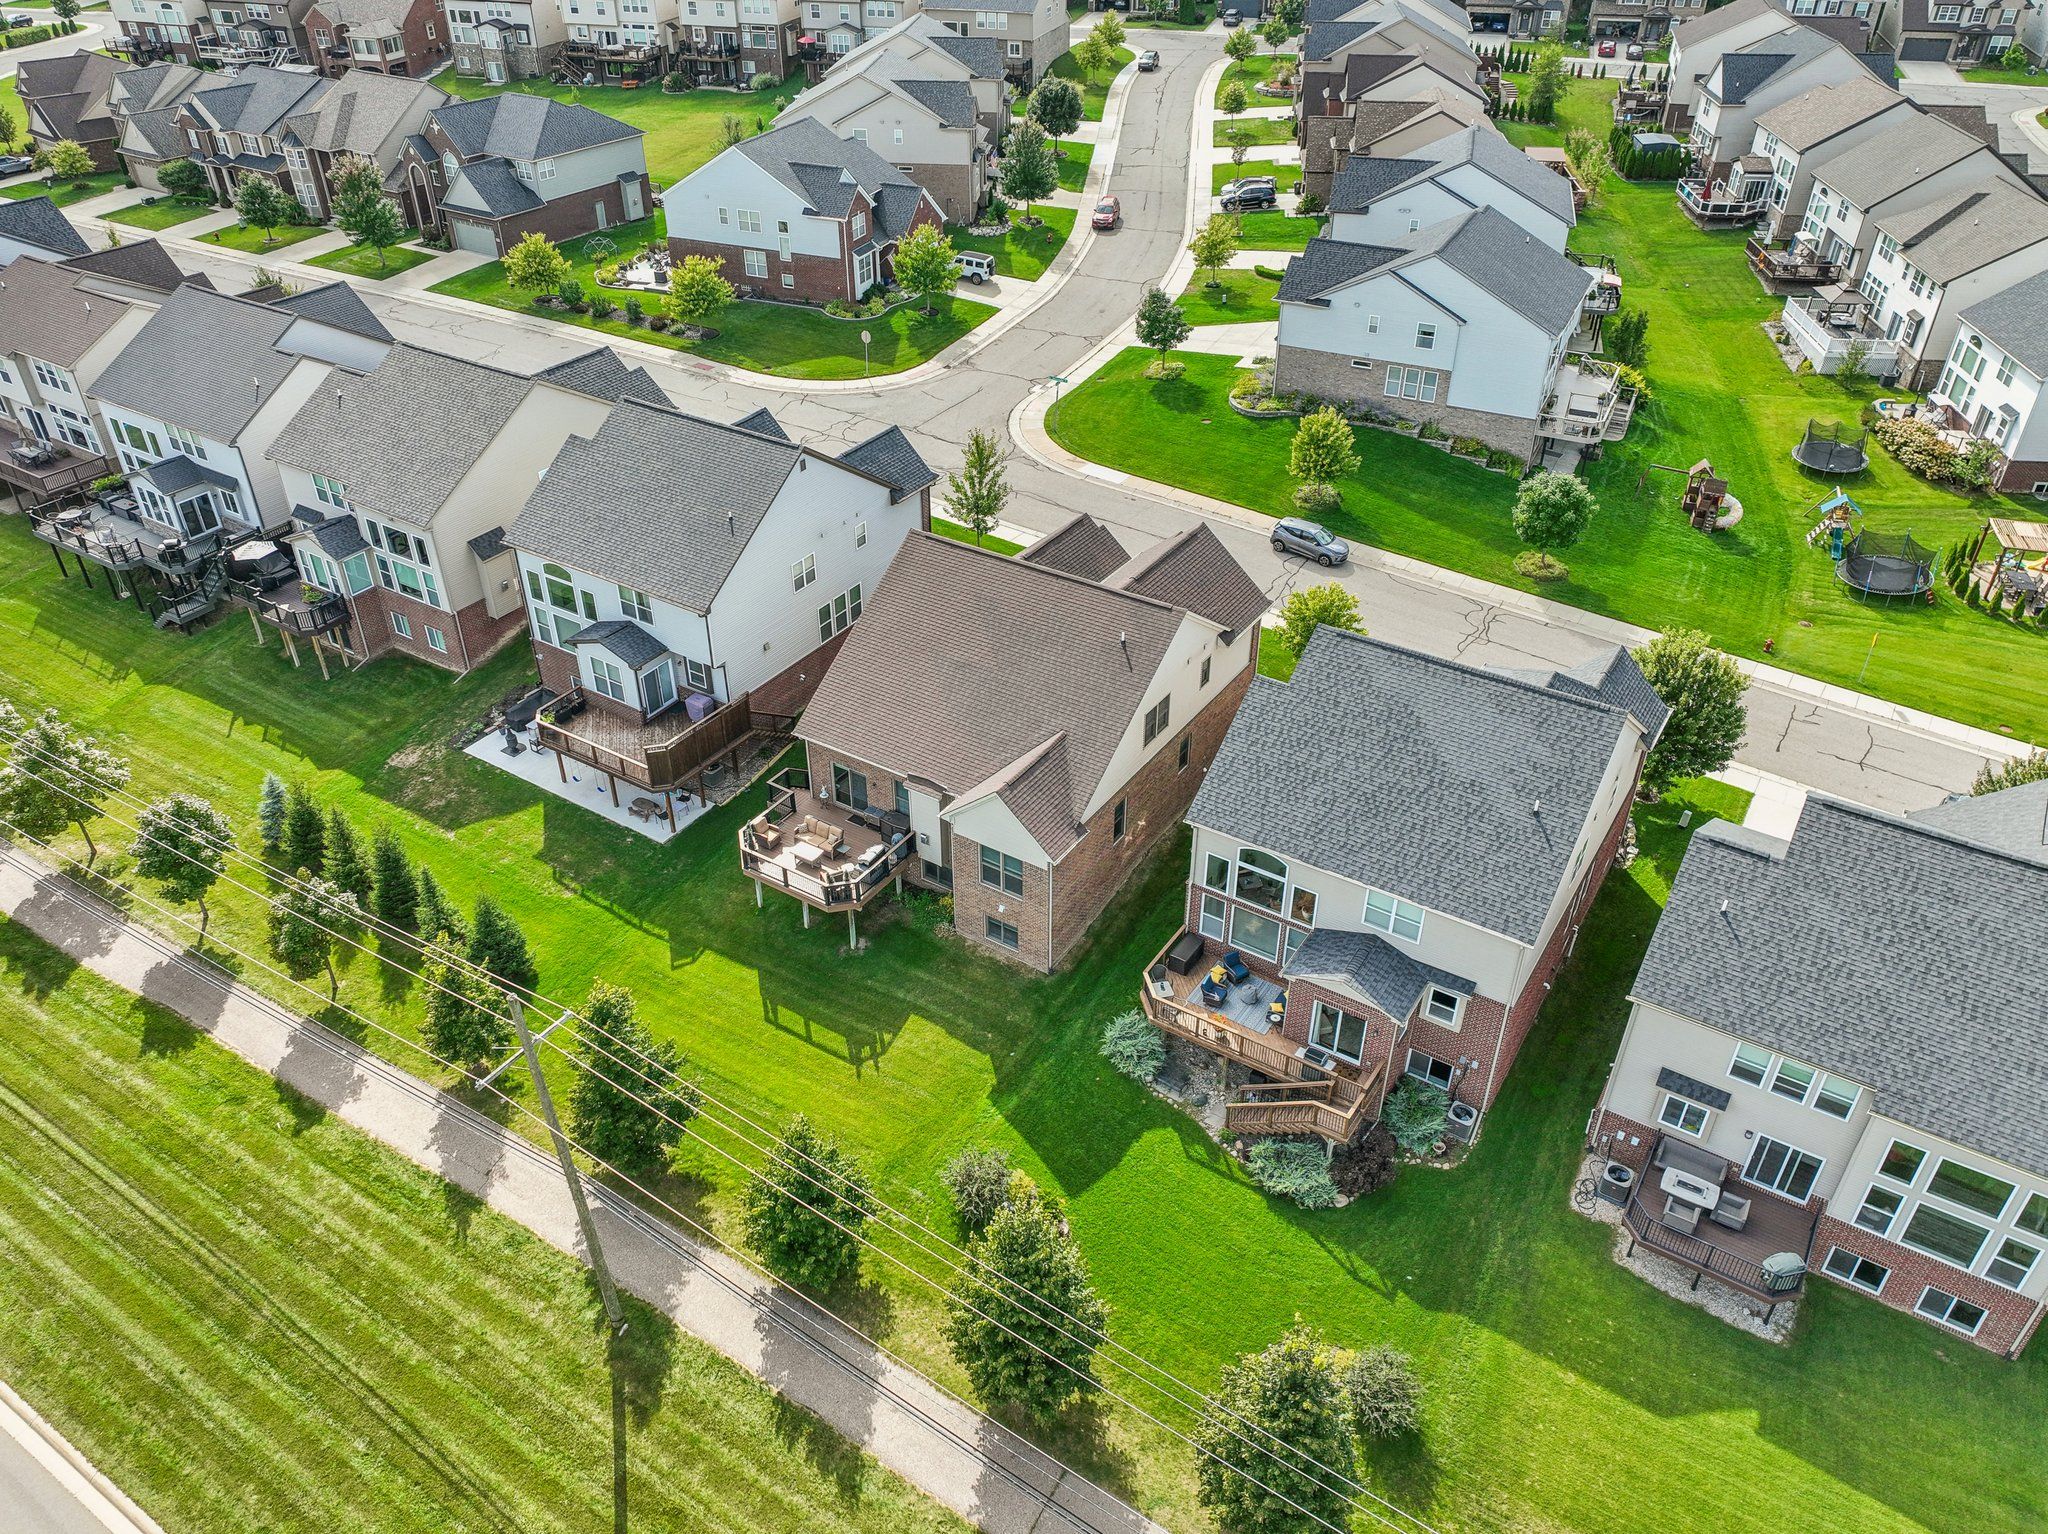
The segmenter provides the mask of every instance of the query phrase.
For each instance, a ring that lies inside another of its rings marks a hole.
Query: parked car
[[[1347,562],[1349,555],[1349,544],[1318,523],[1304,519],[1289,517],[1275,522],[1271,543],[1276,552],[1296,554],[1329,568]]]
[[[1277,186],[1272,178],[1258,177],[1227,183],[1220,194],[1222,210],[1230,212],[1277,208],[1278,198]]]
[[[18,13],[7,16],[6,25],[10,28],[24,28],[38,25],[36,18],[31,15],[23,13]]]
[[[976,251],[960,251],[953,256],[953,265],[960,278],[980,286],[995,275],[995,262],[993,257],[985,253]]]
[[[1241,24],[1242,18],[1240,12],[1234,8],[1227,8],[1220,12],[1219,20],[1225,29],[1237,28]]]
[[[11,176],[25,173],[33,169],[34,163],[32,157],[20,155],[0,155],[0,177]]]
[[[1105,195],[1099,199],[1094,208],[1091,218],[1092,227],[1099,230],[1113,230],[1121,224],[1121,213],[1120,200],[1114,196]]]
[[[1159,67],[1160,56],[1156,50],[1144,49],[1138,55],[1136,61],[1137,69],[1141,72],[1153,72]]]
[[[1617,45],[1613,39],[1605,39],[1598,42],[1596,46],[1596,56],[1603,58],[1611,58],[1616,55]]]
[[[1625,49],[1626,58],[1632,61],[1640,61],[1644,56],[1644,49],[1642,44],[1638,42],[1630,42]]]

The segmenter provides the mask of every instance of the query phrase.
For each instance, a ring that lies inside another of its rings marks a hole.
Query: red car
[[[1599,41],[1595,50],[1598,57],[1611,58],[1616,55],[1616,44],[1612,39]]]
[[[1092,227],[1098,230],[1113,230],[1118,227],[1121,221],[1120,200],[1114,196],[1104,196],[1098,200],[1091,217]]]

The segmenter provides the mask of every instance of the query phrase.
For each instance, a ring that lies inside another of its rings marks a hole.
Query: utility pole
[[[560,1166],[566,1180],[588,1256],[598,1283],[604,1309],[614,1337],[623,1335],[627,1327],[617,1290],[605,1260],[583,1188],[581,1173],[574,1163],[571,1145],[561,1129],[553,1101],[538,1058],[534,1037],[528,1026],[522,1001],[508,989],[504,993],[523,1054],[534,1083],[537,1100],[549,1131]]]

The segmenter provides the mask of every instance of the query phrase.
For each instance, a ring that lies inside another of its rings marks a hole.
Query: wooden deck
[[[22,495],[30,506],[44,506],[64,497],[84,494],[93,481],[116,471],[110,460],[67,445],[63,454],[42,465],[28,465],[15,456],[15,449],[34,445],[30,437],[11,425],[0,425],[0,489],[12,490]]]
[[[786,733],[794,719],[754,710],[750,693],[731,700],[700,720],[693,721],[680,702],[652,721],[638,723],[588,700],[579,687],[552,706],[557,718],[551,722],[545,710],[536,723],[537,743],[648,791],[665,792],[689,786],[698,798],[707,798],[705,777],[723,763],[725,772],[735,773],[750,736],[762,733]]]
[[[900,880],[902,865],[915,855],[916,838],[906,821],[885,823],[880,813],[859,811],[813,794],[799,771],[771,780],[768,808],[739,829],[738,840],[743,873],[756,883],[757,905],[769,888],[790,895],[808,910],[848,913],[850,935],[857,937],[852,918]],[[824,828],[829,845],[816,834],[799,835],[806,828]]]
[[[1760,1264],[1768,1257],[1789,1251],[1811,1262],[1811,1243],[1818,1215],[1762,1189],[1731,1178],[1726,1189],[1752,1202],[1744,1229],[1733,1231],[1702,1217],[1692,1235],[1668,1227],[1661,1219],[1668,1197],[1658,1185],[1659,1171],[1652,1165],[1623,1213],[1634,1242],[1695,1271],[1694,1288],[1701,1277],[1709,1277],[1760,1303],[1771,1304],[1795,1297],[1804,1282],[1776,1291],[1766,1287]]]

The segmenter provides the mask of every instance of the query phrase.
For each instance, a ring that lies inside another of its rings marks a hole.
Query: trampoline
[[[1848,428],[1839,423],[1822,424],[1809,418],[1804,438],[1792,451],[1795,461],[1810,472],[1831,476],[1858,475],[1868,469],[1867,428],[1852,439],[1848,436]]]
[[[1934,552],[1916,542],[1910,534],[1886,535],[1860,530],[1849,539],[1835,568],[1838,579],[1867,596],[1920,596],[1932,590]]]

